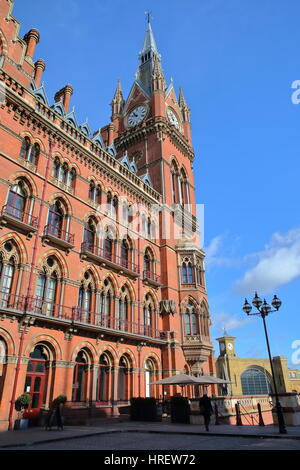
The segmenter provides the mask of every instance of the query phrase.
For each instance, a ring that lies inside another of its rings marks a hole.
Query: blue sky
[[[205,246],[207,251],[206,276],[213,326],[211,332],[213,339],[220,335],[222,326],[226,326],[229,333],[237,337],[236,350],[241,357],[267,357],[261,318],[254,317],[249,322],[241,310],[245,295],[251,300],[256,290],[270,302],[275,292],[283,302],[282,309],[268,317],[272,355],[285,355],[292,367],[292,343],[300,338],[299,323],[300,244],[299,197],[299,158],[300,106],[292,103],[292,83],[300,78],[299,29],[300,4],[298,0],[153,0],[144,1],[106,0],[53,0],[49,2],[37,0],[15,0],[14,15],[21,23],[21,37],[31,28],[37,28],[42,35],[35,57],[45,59],[47,67],[44,77],[48,97],[52,103],[55,92],[70,82],[75,89],[72,101],[81,124],[88,116],[91,129],[95,130],[109,122],[111,100],[115,90],[117,79],[121,78],[124,95],[127,96],[133,82],[146,27],[145,10],[152,10],[152,26],[168,83],[172,76],[176,90],[182,87],[191,112],[193,139],[196,156],[194,168],[197,183],[197,201],[205,205]]]

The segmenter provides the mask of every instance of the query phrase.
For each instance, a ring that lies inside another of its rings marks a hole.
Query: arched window
[[[186,336],[199,334],[199,319],[195,306],[191,303],[189,303],[186,308],[186,311],[184,316],[185,330],[185,334]]]
[[[68,182],[69,169],[68,164],[65,162],[62,167],[62,181],[66,186]]]
[[[111,373],[110,362],[106,354],[102,354],[100,357],[99,364],[98,374],[97,395],[97,400],[103,402],[108,402],[109,400],[109,389],[111,381]]]
[[[129,264],[129,249],[128,242],[125,240],[123,240],[121,246],[121,265],[125,267],[126,268],[128,268]]]
[[[194,282],[194,278],[193,265],[189,259],[185,259],[183,263],[182,264],[182,284],[191,284]]]
[[[27,194],[22,181],[19,181],[18,183],[12,186],[10,190],[8,195],[7,206],[7,213],[12,216],[20,220],[24,220],[27,197]]]
[[[153,329],[155,325],[154,324],[154,303],[152,298],[150,295],[146,295],[146,296],[143,309],[143,316],[144,334],[147,336],[152,336]]]
[[[94,252],[95,247],[96,243],[96,225],[93,219],[89,218],[85,226],[84,233],[84,242],[85,248],[89,251]]]
[[[80,350],[76,358],[76,362],[74,370],[73,379],[73,386],[72,401],[77,402],[82,402],[86,401],[87,395],[87,389],[88,369],[88,365],[85,352]]]
[[[151,230],[152,229],[151,224],[151,220],[152,219],[148,218],[147,225],[147,234],[148,238],[151,238],[152,233]]]
[[[95,197],[96,187],[94,181],[91,181],[89,187],[89,196],[88,196],[91,201],[95,201]]]
[[[191,316],[191,331],[192,335],[194,335],[198,334],[198,319],[196,313],[192,313]]]
[[[99,204],[101,204],[101,186],[99,185],[96,186],[95,197],[95,202]]]
[[[272,392],[272,389],[270,381],[267,375],[266,371],[264,372],[258,369],[252,368],[242,373],[241,376],[242,391],[243,395],[267,395]]]
[[[128,378],[129,368],[127,359],[123,356],[122,356],[119,362],[118,387],[118,400],[121,401],[127,401],[128,399]]]
[[[104,257],[108,260],[112,261],[113,251],[113,243],[112,238],[111,240],[109,233],[104,240]]]
[[[36,299],[35,302],[35,309],[38,313],[43,314],[49,316],[55,316],[55,305],[57,300],[58,280],[58,273],[59,269],[57,261],[54,257],[49,257],[46,262],[45,268],[38,273],[35,294]]]
[[[118,311],[117,323],[116,328],[121,330],[126,331],[128,330],[129,310],[129,295],[127,290],[125,286],[123,286],[121,290],[121,296],[119,300]]]
[[[56,201],[50,208],[49,210],[48,223],[48,229],[50,233],[59,238],[63,237],[62,236],[63,225],[64,219],[64,212],[61,205],[60,201]]]
[[[146,236],[146,218],[144,214],[142,214],[141,223],[141,232],[142,236]]]
[[[75,189],[76,179],[76,171],[73,167],[69,172],[68,176],[67,185],[70,188]]]
[[[185,171],[182,169],[180,174],[181,196],[181,203],[185,205],[188,205],[189,203],[189,190],[188,183]]]
[[[103,290],[100,297],[100,320],[99,320],[101,325],[108,328],[113,328],[113,320],[112,315],[113,307],[112,309],[113,295],[113,291],[111,283],[109,279],[105,279],[104,284]]]
[[[128,207],[126,202],[123,202],[122,205],[122,216],[123,220],[122,220],[125,225],[128,223]]]
[[[171,164],[171,177],[172,197],[172,201],[173,203],[177,203],[180,202],[179,189],[179,176],[178,167],[175,161],[173,160]]]
[[[7,240],[0,248],[0,306],[5,307],[11,306],[11,307],[15,308],[15,305],[19,309],[24,308],[19,306],[19,301],[23,305],[22,299],[18,295],[18,291],[19,279],[20,273],[17,268],[20,262],[20,254],[17,246],[13,240]]]
[[[60,168],[61,166],[60,161],[58,157],[56,157],[54,161],[52,172],[52,176],[57,179],[59,179],[60,172]]]
[[[20,157],[26,160],[28,160],[30,151],[30,147],[31,143],[29,138],[27,137],[25,137],[22,142],[22,144],[20,153]]]
[[[37,165],[39,154],[40,156],[40,148],[39,144],[36,143],[32,146],[29,157],[29,161],[35,165]]]
[[[145,253],[144,258],[144,277],[146,277],[149,279],[151,279],[152,267],[152,260],[149,253]]]
[[[12,289],[15,271],[15,263],[13,258],[11,258],[4,264],[2,260],[2,258],[0,258],[1,280],[1,304],[0,304],[2,307],[6,307],[10,304],[9,299],[12,292]]]
[[[148,359],[145,363],[145,397],[150,397],[155,395],[152,393],[152,387],[151,382],[153,381],[154,377],[154,365],[152,361],[153,360]]]
[[[92,294],[93,290],[91,273],[87,272],[85,274],[79,290],[78,305],[78,320],[79,320],[85,323],[89,323],[91,319],[92,303]]]
[[[190,319],[190,315],[187,313],[186,312],[184,316],[185,324],[185,333],[187,336],[191,335],[191,330]]]

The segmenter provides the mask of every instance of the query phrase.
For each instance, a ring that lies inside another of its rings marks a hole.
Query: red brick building
[[[34,423],[57,395],[66,393],[69,418],[117,414],[132,396],[162,396],[162,387],[150,385],[151,381],[181,372],[196,374],[213,372],[212,345],[209,332],[210,320],[204,277],[203,258],[197,225],[193,168],[194,153],[191,140],[190,113],[182,92],[177,99],[172,83],[167,87],[161,65],[161,60],[149,21],[135,80],[126,101],[119,82],[111,104],[112,110],[111,122],[92,134],[86,122],[79,126],[75,114],[69,107],[73,90],[70,84],[61,89],[50,104],[41,78],[46,65],[43,60],[34,60],[35,49],[40,39],[39,31],[32,29],[22,38],[18,35],[20,24],[12,15],[13,0],[0,0],[0,255],[0,429],[12,428],[16,415],[13,402],[24,392],[31,393],[32,401],[27,413]]]

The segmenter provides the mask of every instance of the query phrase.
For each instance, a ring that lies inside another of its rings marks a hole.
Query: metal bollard
[[[263,426],[265,425],[264,423],[262,414],[261,407],[260,403],[257,404],[258,409],[259,419],[259,426]]]
[[[235,405],[236,415],[236,425],[239,426],[243,425],[241,417],[239,404],[238,401]]]

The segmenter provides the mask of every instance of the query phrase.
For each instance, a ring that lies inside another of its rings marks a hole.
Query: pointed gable
[[[105,147],[100,130],[99,130],[95,132],[93,136],[92,141],[99,145],[102,149],[105,149]]]
[[[91,133],[90,129],[88,125],[87,118],[86,120],[83,124],[79,126],[80,131],[86,136],[89,137]]]
[[[53,105],[51,107],[54,111],[55,112],[59,115],[63,117],[64,117],[65,113],[65,111],[62,101],[58,101],[60,102],[57,102]]]
[[[41,101],[48,106],[49,106],[48,98],[47,97],[44,86],[44,82],[38,89],[33,90],[33,94]]]
[[[73,127],[78,128],[78,125],[74,109],[73,107],[73,110],[65,116],[65,120],[70,123]]]

